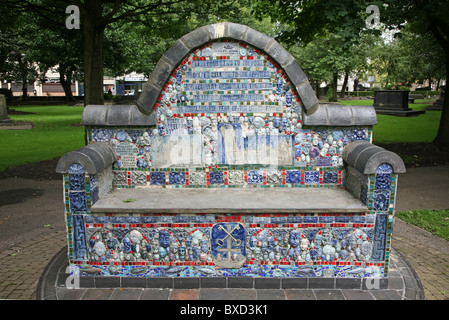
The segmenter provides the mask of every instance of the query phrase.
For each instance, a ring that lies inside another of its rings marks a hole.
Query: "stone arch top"
[[[282,68],[296,90],[304,108],[307,114],[312,113],[318,109],[319,102],[312,87],[303,71],[293,56],[286,50],[274,39],[245,25],[228,22],[214,24],[201,27],[183,36],[174,43],[171,48],[167,50],[156,65],[137,102],[138,109],[144,114],[148,115],[152,112],[162,90],[166,82],[172,74],[175,69],[191,51],[211,41],[221,39],[229,39],[237,41],[242,41],[266,53]]]

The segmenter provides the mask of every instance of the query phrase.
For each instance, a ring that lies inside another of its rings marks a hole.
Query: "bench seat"
[[[218,213],[259,214],[282,213],[315,213],[319,212],[330,213],[361,213],[369,211],[367,206],[349,192],[340,188],[149,188],[128,188],[119,189],[115,188],[92,206],[91,213],[154,213],[181,213],[185,214],[204,213],[214,214]]]

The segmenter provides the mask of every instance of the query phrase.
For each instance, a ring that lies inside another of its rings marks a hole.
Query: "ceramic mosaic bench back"
[[[370,175],[348,166],[343,156],[349,145],[357,141],[372,142],[372,125],[376,123],[375,112],[370,107],[345,106],[319,103],[304,74],[295,61],[276,41],[245,26],[228,23],[202,27],[178,40],[158,63],[136,106],[87,106],[82,119],[87,128],[90,146],[103,142],[109,144],[115,152],[115,163],[94,174],[88,172],[79,164],[71,164],[65,176],[66,211],[69,235],[69,258],[72,264],[82,267],[94,267],[94,272],[102,275],[164,277],[238,276],[263,277],[354,277],[386,276],[388,269],[389,251],[397,172],[394,164],[382,163]],[[251,188],[341,188],[345,187],[366,205],[366,211],[332,213],[324,212],[289,214],[262,212],[258,214],[172,214],[90,213],[90,208],[112,189],[146,188],[150,194],[153,188]],[[245,261],[219,268],[216,252],[227,249],[226,258]]]

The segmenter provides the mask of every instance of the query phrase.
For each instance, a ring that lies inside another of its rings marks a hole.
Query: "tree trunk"
[[[24,59],[22,55],[20,55],[18,60],[19,68],[20,75],[22,79],[22,101],[26,101],[28,97],[27,87],[28,83],[28,76],[27,78],[28,73],[26,60]]]
[[[433,142],[435,144],[442,149],[449,150],[449,102],[448,87],[446,83],[445,93],[443,102],[443,106],[437,135]],[[448,78],[449,72],[449,51],[446,51],[446,78]]]
[[[347,71],[346,70],[343,83],[340,95],[340,98],[344,98],[346,90],[347,82],[348,84],[349,72]]]
[[[98,23],[98,17],[101,17],[101,5],[98,13],[94,11],[98,10],[96,5],[81,11],[81,17],[83,33],[83,46],[84,68],[84,104],[104,104],[103,89],[103,46],[104,26]]]
[[[22,78],[22,101],[26,101],[28,97],[27,94],[28,94],[27,91],[27,80],[26,76]]]
[[[66,71],[63,73],[60,69],[60,83],[65,93],[65,99],[67,103],[76,101],[75,100],[71,89],[71,76],[70,71]],[[64,74],[65,72],[65,76]]]
[[[330,101],[336,102],[337,100],[337,85],[338,77],[338,73],[333,73],[332,91],[332,100]]]

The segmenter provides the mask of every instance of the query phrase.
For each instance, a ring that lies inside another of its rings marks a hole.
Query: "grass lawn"
[[[10,107],[14,110],[35,113],[24,115],[9,115],[10,119],[24,121],[31,121],[35,124],[34,128],[27,130],[0,130],[0,171],[6,170],[6,168],[59,157],[68,152],[81,147],[84,145],[84,126],[72,126],[81,123],[83,106],[60,106],[30,106]]]
[[[443,238],[449,241],[449,210],[418,210],[416,211],[405,211],[397,213],[395,216],[404,221],[419,227],[430,232],[436,236]]]
[[[440,125],[441,111],[425,111],[427,112],[416,117],[401,117],[379,114],[377,116],[377,124],[373,128],[373,143],[384,144],[402,142],[408,143],[419,142],[432,142],[437,134],[439,123]],[[409,107],[415,110],[423,110],[435,100],[433,99],[417,99],[414,104],[409,104]],[[373,105],[373,100],[343,100],[338,103],[349,105]],[[419,102],[428,102],[428,104],[424,103]]]
[[[441,111],[426,111],[425,113],[415,117],[403,117],[388,115],[377,115],[378,123],[377,125],[373,126],[373,143],[381,144],[396,143],[400,142],[404,143],[425,142],[432,142],[436,135],[438,130],[441,115]],[[415,110],[423,110],[435,100],[433,99],[417,99],[414,104],[409,104],[409,107]],[[373,105],[373,100],[347,100],[343,101],[339,101],[339,103],[347,105]],[[428,102],[428,104],[424,104],[419,102]]]

